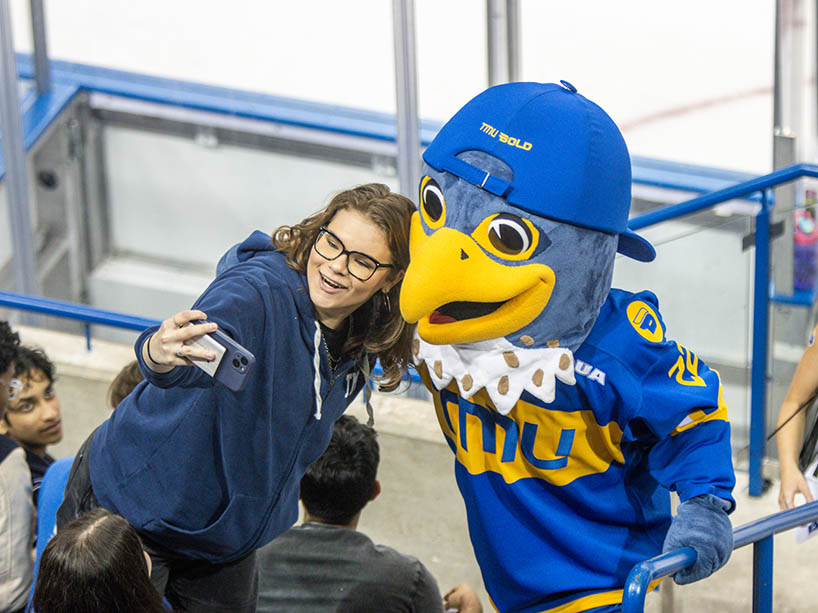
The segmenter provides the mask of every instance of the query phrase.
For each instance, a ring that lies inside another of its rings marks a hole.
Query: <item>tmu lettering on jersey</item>
[[[508,484],[523,478],[543,479],[555,485],[562,486],[586,475],[604,472],[614,462],[623,463],[623,456],[619,446],[623,433],[615,421],[603,426],[597,423],[592,410],[562,411],[542,407],[520,400],[508,415],[504,416],[492,408],[488,395],[483,389],[468,400],[459,397],[455,389],[448,388],[434,394],[435,404],[440,425],[458,461],[473,475],[490,471],[500,474]]]

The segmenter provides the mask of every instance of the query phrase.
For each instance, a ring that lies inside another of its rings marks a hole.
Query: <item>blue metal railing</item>
[[[754,279],[750,438],[749,494],[759,496],[763,489],[762,466],[765,444],[766,388],[769,320],[768,312],[769,301],[775,299],[771,292],[769,273],[769,232],[771,205],[769,190],[773,187],[804,177],[818,177],[818,165],[798,164],[743,183],[635,218],[628,225],[634,230],[707,209],[717,204],[755,192],[762,193],[761,208],[756,217],[755,232],[755,274]],[[757,613],[772,611],[773,576],[773,535],[818,519],[818,501],[791,510],[766,517],[734,530],[735,548],[754,543],[753,611]],[[656,557],[636,565],[629,575],[623,597],[623,613],[635,613],[643,611],[645,597],[652,580],[672,575],[696,562],[696,553],[690,548],[683,548]]]
[[[105,310],[69,302],[0,291],[0,306],[81,321],[85,323],[86,347],[91,350],[91,339],[90,324],[98,324],[138,331],[162,323],[157,320]]]
[[[91,324],[103,325],[141,332],[149,327],[159,325],[162,321],[117,312],[104,310],[84,305],[63,301],[0,291],[0,307],[6,307],[85,322],[86,349],[91,350]],[[418,374],[410,371],[408,377],[412,383],[420,384],[422,382]],[[372,372],[377,375],[384,373],[378,361]]]
[[[701,211],[732,199],[743,198],[754,192],[761,192],[761,207],[756,217],[754,242],[755,248],[755,266],[753,300],[753,323],[751,379],[751,400],[749,462],[749,494],[758,497],[763,491],[762,465],[765,448],[765,427],[766,393],[769,319],[768,309],[770,300],[777,299],[770,293],[769,263],[769,230],[772,198],[769,192],[771,188],[803,177],[818,177],[818,165],[797,164],[745,182],[634,218],[629,223],[629,227],[635,230]]]
[[[753,613],[766,613],[772,611],[773,593],[773,535],[818,520],[818,500],[783,512],[770,515],[742,526],[734,530],[734,550],[752,543],[754,547],[753,568]],[[623,613],[641,613],[644,609],[645,598],[649,590],[650,583],[657,579],[668,577],[696,562],[696,554],[693,549],[686,547],[653,558],[636,565],[630,573],[625,587],[622,604]]]

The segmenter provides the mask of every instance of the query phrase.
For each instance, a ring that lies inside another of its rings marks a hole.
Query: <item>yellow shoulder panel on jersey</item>
[[[718,372],[714,370],[719,379],[718,406],[716,409],[708,413],[701,410],[697,410],[692,412],[671,432],[671,436],[674,436],[697,425],[710,421],[718,420],[729,421],[727,407],[723,397],[723,389]]]

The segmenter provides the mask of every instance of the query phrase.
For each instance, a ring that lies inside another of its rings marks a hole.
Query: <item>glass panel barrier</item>
[[[743,238],[750,233],[750,216],[738,214],[722,217],[710,211],[643,229],[639,233],[652,242],[657,252],[656,261],[646,264],[618,255],[614,271],[614,286],[631,291],[652,290],[659,299],[660,314],[665,324],[667,338],[674,340],[692,351],[720,374],[731,421],[734,450],[741,450],[747,446],[749,438],[749,372],[750,362],[753,249],[743,250]]]
[[[186,138],[112,126],[105,128],[105,163],[110,211],[112,251],[178,261],[212,269],[224,251],[236,242],[242,240],[255,228],[270,232],[279,225],[296,223],[324,206],[336,192],[351,186],[375,181],[389,184],[392,189],[397,190],[396,179],[373,170],[329,160],[301,157],[286,153],[219,144],[215,137]]]
[[[160,319],[189,306],[213,278],[220,255],[257,229],[270,233],[280,225],[296,223],[323,207],[336,192],[366,182],[382,182],[397,190],[394,159],[383,153],[392,146],[313,131],[288,139],[268,134],[273,128],[250,122],[236,131],[195,120],[213,121],[215,117],[185,114],[170,121],[140,114],[96,109],[85,125],[85,160],[99,160],[98,167],[87,166],[86,185],[90,197],[85,203],[92,263],[88,278],[88,302],[101,308]],[[119,331],[102,331],[108,338],[116,338]]]

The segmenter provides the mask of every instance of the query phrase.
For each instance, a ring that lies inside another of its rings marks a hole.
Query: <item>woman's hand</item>
[[[782,465],[781,470],[781,482],[778,500],[781,510],[787,510],[795,507],[795,496],[799,493],[803,495],[806,502],[812,502],[813,498],[808,484],[802,472],[796,467],[792,467],[786,468]]]
[[[453,610],[459,613],[482,613],[483,609],[479,598],[475,590],[465,583],[454,587],[444,595],[444,605],[446,610]]]
[[[191,365],[190,359],[194,358],[208,360],[212,360],[216,357],[211,351],[194,346],[190,343],[217,329],[217,324],[213,322],[207,322],[196,324],[190,323],[199,320],[206,320],[206,314],[198,310],[187,310],[178,313],[162,322],[160,327],[143,345],[143,357],[147,365],[155,372],[167,372],[176,366],[184,366]]]

